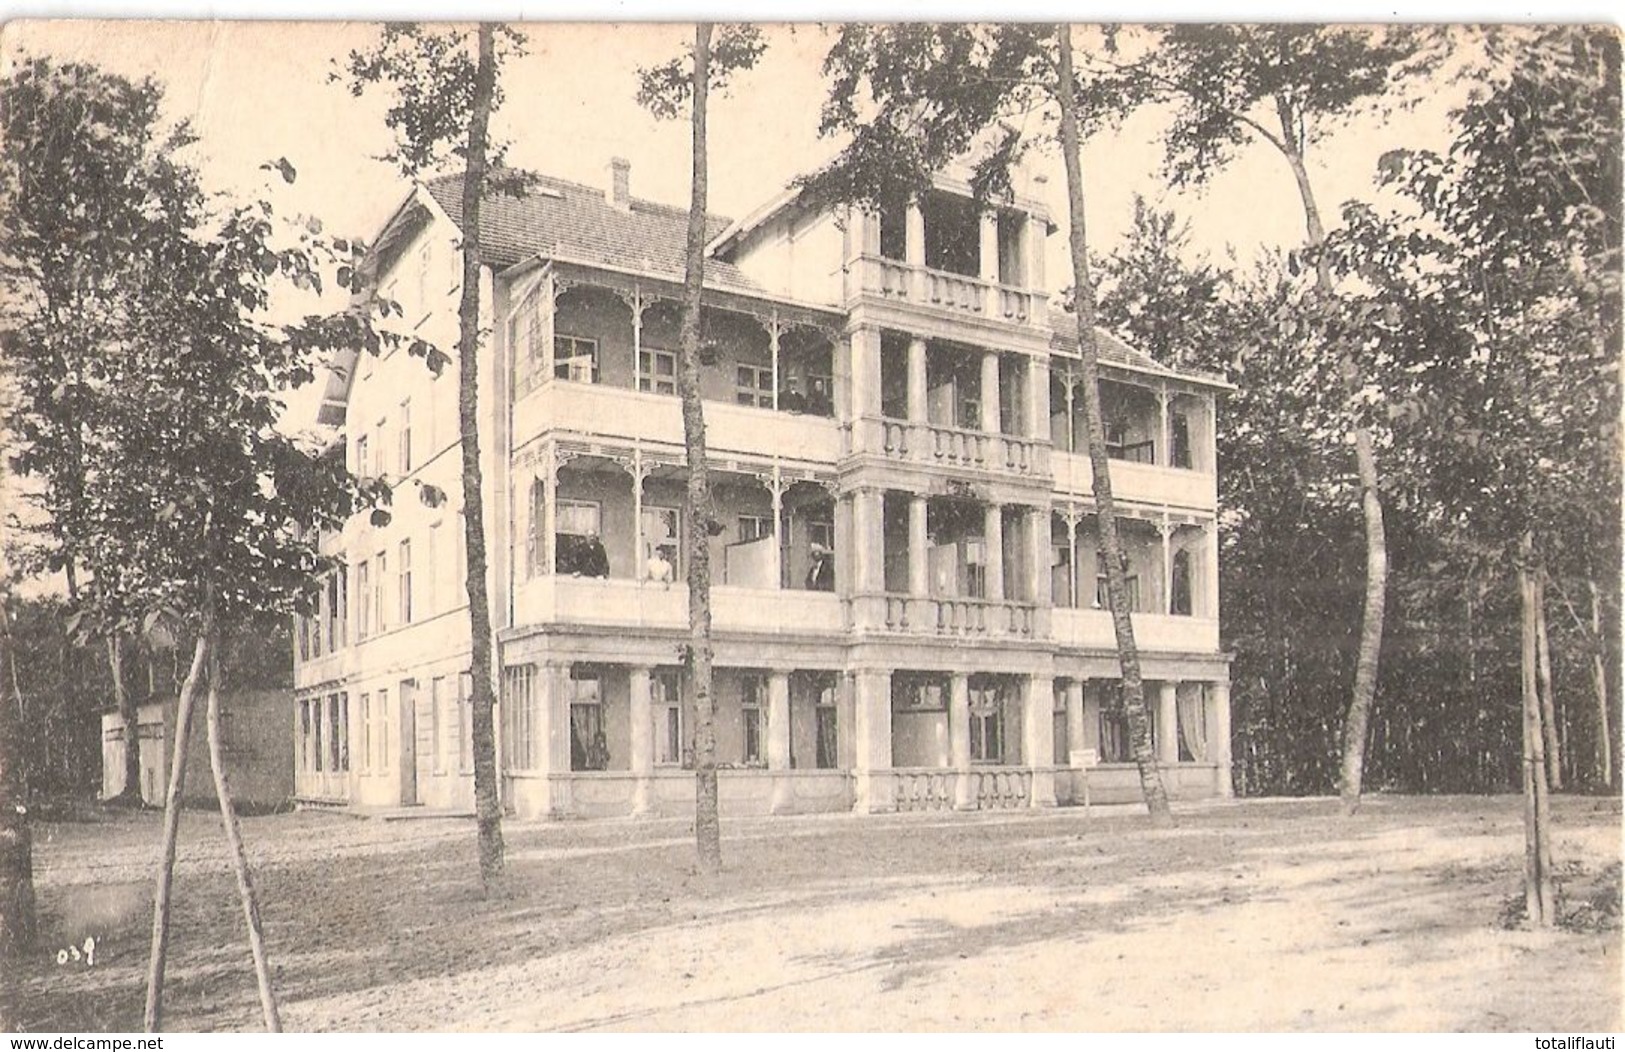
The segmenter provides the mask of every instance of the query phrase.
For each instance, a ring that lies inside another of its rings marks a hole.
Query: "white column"
[[[568,663],[549,663],[545,668],[546,703],[545,710],[547,752],[545,774],[568,774],[571,769],[570,744],[570,706],[571,690],[570,667]],[[569,779],[548,779],[545,797],[548,811],[552,815],[566,814],[572,809]]]
[[[1054,746],[1053,735],[1053,677],[1045,675],[1024,676],[1023,721],[1023,754],[1026,765],[1032,770],[1029,803],[1031,807],[1053,807],[1056,803],[1054,774],[1052,770]]]
[[[788,670],[769,670],[767,684],[766,759],[769,770],[778,773],[773,775],[770,803],[770,811],[776,814],[788,810],[792,800],[790,777],[787,773],[791,766],[791,725],[789,679]]]
[[[989,433],[997,433],[1001,430],[1000,413],[1000,390],[999,367],[1000,357],[997,351],[985,351],[982,359],[981,384],[982,430]]]
[[[1036,440],[1042,441],[1050,438],[1050,366],[1046,357],[1036,356],[1028,359],[1028,402],[1030,413],[1029,435]]]
[[[1178,763],[1177,690],[1177,682],[1168,680],[1158,682],[1157,699],[1157,732],[1156,750],[1158,763],[1165,767]]]
[[[630,750],[629,765],[634,778],[633,815],[645,815],[651,810],[651,788],[650,780],[653,768],[653,733],[651,699],[651,669],[646,666],[632,666],[629,673],[629,710]]]
[[[770,343],[772,398],[772,409],[779,410],[780,372],[781,328],[776,309],[766,325]]]
[[[1157,525],[1161,540],[1162,562],[1162,601],[1161,612],[1165,614],[1173,614],[1172,566],[1173,553],[1172,538],[1176,527],[1165,515]]]
[[[769,484],[771,503],[773,545],[772,562],[773,588],[782,588],[784,583],[783,568],[782,526],[784,485],[780,465],[775,462]]]
[[[948,716],[949,728],[950,766],[954,772],[953,804],[956,809],[968,809],[974,805],[974,783],[969,775],[970,763],[968,674],[961,672],[951,674]]]
[[[1074,677],[1069,679],[1066,688],[1066,705],[1068,745],[1069,755],[1067,759],[1069,764],[1075,764],[1073,758],[1087,747],[1086,742],[1083,683],[1082,678]]]
[[[1076,443],[1074,413],[1075,393],[1076,384],[1073,377],[1069,374],[1065,382],[1065,402],[1066,408],[1065,441],[1065,447],[1068,452],[1076,452]]]
[[[1005,599],[1003,574],[1003,544],[1002,505],[990,503],[984,507],[984,527],[986,599],[997,602]]]
[[[1169,393],[1165,383],[1157,391],[1159,407],[1159,432],[1154,451],[1154,463],[1163,466],[1171,466],[1169,407]]]
[[[633,520],[633,569],[632,574],[634,581],[643,581],[647,574],[647,561],[645,552],[643,514],[643,483],[645,475],[642,459],[641,448],[635,446],[633,451],[632,478]]]
[[[1051,606],[1050,571],[1051,559],[1050,512],[1047,507],[1031,507],[1026,510],[1024,520],[1027,557],[1028,585],[1028,600],[1038,605]]]
[[[1228,681],[1215,681],[1207,685],[1210,720],[1208,731],[1209,749],[1217,764],[1217,776],[1216,793],[1221,797],[1230,797],[1234,795],[1232,780],[1230,685]]]
[[[854,753],[855,809],[861,813],[873,813],[895,810],[892,784],[890,673],[861,669],[854,675]]]
[[[883,549],[884,545],[882,519],[883,495],[880,490],[861,488],[853,492],[853,537],[851,545],[853,594],[871,594],[883,591]]]
[[[928,417],[928,399],[927,342],[922,338],[912,338],[909,343],[907,366],[907,396],[908,418],[911,423],[924,424]]]
[[[979,214],[979,277],[985,282],[983,312],[988,317],[1002,317],[1000,309],[998,228],[996,212],[984,211]]]
[[[1078,566],[1079,554],[1077,538],[1079,516],[1075,508],[1069,510],[1066,519],[1068,532],[1069,554],[1070,589],[1071,608],[1080,609],[1088,608],[1080,596],[1079,589],[1084,578]]]
[[[907,207],[905,218],[905,262],[914,267],[924,267],[926,260],[926,235],[922,208],[918,202],[910,202]]]
[[[640,288],[635,285],[633,290],[631,303],[632,317],[632,356],[634,383],[633,391],[641,389],[641,336],[644,307]]]
[[[854,331],[850,336],[851,370],[851,414],[853,418],[876,417],[880,415],[881,369],[881,331],[876,328],[861,328]]]
[[[928,563],[928,504],[925,495],[914,494],[909,497],[909,591],[912,596],[921,597],[930,595]]]

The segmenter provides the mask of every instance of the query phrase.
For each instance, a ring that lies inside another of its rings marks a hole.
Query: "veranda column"
[[[975,804],[974,781],[970,774],[969,698],[968,673],[956,672],[951,675],[948,713],[949,727],[950,766],[953,771],[953,806],[958,810],[970,809]]]
[[[1217,794],[1221,797],[1230,797],[1234,795],[1232,779],[1230,683],[1226,680],[1207,683],[1208,702],[1210,721],[1208,729],[1209,749],[1217,764]]]
[[[1173,583],[1172,579],[1173,561],[1173,548],[1172,539],[1176,528],[1165,513],[1157,526],[1161,541],[1162,565],[1162,584],[1161,613],[1173,614]]]
[[[889,812],[895,808],[892,777],[890,673],[873,670],[860,670],[854,674],[854,765],[855,810],[861,813]]]
[[[651,669],[647,666],[632,666],[629,672],[629,697],[630,747],[629,766],[634,779],[632,810],[633,815],[646,815],[651,809],[651,779],[653,768],[653,731],[651,701]]]
[[[1031,785],[1029,807],[1052,807],[1056,804],[1054,771],[1053,708],[1054,677],[1036,674],[1024,677],[1023,718],[1023,759],[1031,770]]]
[[[1167,768],[1178,762],[1177,689],[1177,681],[1163,680],[1158,683],[1157,698],[1157,732],[1156,749],[1158,763]]]
[[[1049,507],[1030,507],[1025,509],[1023,519],[1024,545],[1027,555],[1027,601],[1040,605],[1051,605],[1050,586],[1051,519]]]
[[[853,491],[853,534],[851,548],[853,559],[853,593],[860,595],[882,592],[883,547],[882,518],[883,494],[879,489],[861,488]]]
[[[1169,393],[1165,384],[1157,390],[1159,409],[1159,436],[1154,448],[1154,462],[1158,465],[1171,466],[1171,452],[1169,410]]]
[[[924,425],[928,419],[928,396],[927,341],[922,338],[914,338],[909,341],[907,364],[907,409],[909,422]]]
[[[1084,681],[1077,676],[1067,680],[1066,690],[1066,708],[1068,751],[1067,763],[1076,767],[1081,759],[1080,753],[1087,748],[1085,727],[1084,694]]]
[[[1003,576],[1003,506],[995,503],[988,503],[984,510],[984,527],[986,599],[997,602],[1005,600],[1005,590]]]
[[[992,434],[1000,433],[1001,428],[1000,403],[1000,356],[998,352],[990,350],[984,352],[981,364],[981,395],[982,431]]]
[[[997,213],[990,211],[984,211],[979,214],[979,275],[985,286],[983,293],[985,298],[983,308],[985,314],[990,317],[1000,316],[999,289],[999,254]]]
[[[1051,416],[1050,395],[1050,366],[1047,358],[1034,356],[1027,360],[1029,422],[1029,436],[1038,442],[1050,438],[1050,420]]]
[[[789,671],[780,669],[769,670],[767,681],[766,761],[769,771],[773,772],[770,805],[771,813],[781,813],[788,810],[793,797],[792,788],[788,772],[791,767],[791,724]]]
[[[569,814],[572,808],[570,773],[571,769],[570,710],[572,687],[569,663],[546,664],[546,729],[547,755],[546,775],[548,782],[546,797],[549,813],[556,816]]]
[[[775,461],[768,483],[770,494],[772,521],[772,587],[776,589],[784,588],[783,543],[783,496],[786,487],[779,462]]]
[[[910,298],[918,304],[926,301],[926,276],[923,269],[926,263],[926,252],[925,227],[922,208],[916,200],[907,205],[905,220],[905,262],[912,268],[909,278]]]
[[[850,338],[851,374],[851,416],[855,419],[879,417],[881,401],[881,332],[878,328],[864,327],[852,331]]]
[[[928,504],[926,496],[912,493],[909,498],[908,515],[909,538],[908,565],[909,593],[916,597],[929,596],[928,547],[929,543],[928,526]]]

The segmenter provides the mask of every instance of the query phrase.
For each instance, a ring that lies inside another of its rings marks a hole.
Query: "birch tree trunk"
[[[224,764],[220,706],[221,673],[218,640],[212,640],[208,647],[209,682],[207,696],[207,734],[210,762],[220,812],[246,923],[251,954],[267,1032],[278,1033],[282,1030],[277,1001],[264,948],[261,923],[255,891]]]
[[[186,770],[186,758],[199,679],[203,675],[208,654],[208,640],[213,631],[213,610],[205,612],[204,628],[195,642],[191,664],[179,696],[173,738],[170,775],[166,791],[161,859],[157,876],[146,997],[143,1022],[145,1032],[152,1033],[160,1030],[162,1023],[162,1002],[169,934],[173,878]]]
[[[1606,665],[1600,595],[1594,581],[1588,582],[1590,591],[1592,633],[1596,646],[1592,656],[1592,675],[1596,706],[1596,762],[1601,785],[1607,788],[1613,784],[1612,744],[1609,713]]]
[[[486,180],[488,127],[495,86],[494,26],[481,22],[477,31],[479,57],[473,87],[473,102],[467,138],[462,195],[462,278],[458,311],[459,325],[458,358],[459,376],[458,403],[466,560],[466,590],[469,603],[472,690],[471,727],[479,865],[482,885],[489,892],[504,869],[504,844],[501,824],[502,812],[495,752],[494,714],[495,694],[493,667],[494,643],[487,578],[488,559],[484,521],[483,484],[478,433],[481,257],[480,215]]]
[[[9,592],[0,588],[0,984],[0,1030],[9,1030],[12,964],[32,945],[36,930],[35,898],[32,875],[32,837],[27,802],[27,783],[21,723],[21,693],[18,686],[10,625]]]
[[[1559,736],[1547,619],[1544,574],[1537,570],[1534,574],[1537,662],[1537,686],[1540,702],[1548,785],[1552,791],[1561,791],[1563,784],[1561,756],[1562,752]]]
[[[700,870],[713,874],[721,869],[720,826],[717,775],[711,600],[710,539],[714,517],[707,459],[705,424],[700,388],[700,351],[706,209],[708,205],[707,120],[712,25],[703,22],[696,25],[693,51],[691,128],[692,142],[691,195],[686,242],[685,278],[680,336],[679,394],[681,399],[687,464],[688,546],[687,574],[691,672],[695,717],[693,734],[696,781],[696,846]]]
[[[1118,529],[1103,426],[1098,373],[1098,349],[1095,336],[1096,297],[1088,266],[1084,205],[1085,201],[1070,25],[1062,24],[1057,31],[1059,47],[1059,81],[1057,93],[1069,207],[1070,247],[1074,278],[1085,414],[1101,549],[1107,565],[1107,589],[1122,678],[1122,705],[1143,795],[1154,827],[1173,824],[1169,802],[1152,747],[1149,718],[1145,707],[1142,672],[1130,614],[1122,545]],[[1178,733],[1174,728],[1164,728],[1163,734]]]

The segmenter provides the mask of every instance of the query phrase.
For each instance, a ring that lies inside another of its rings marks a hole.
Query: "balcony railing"
[[[991,470],[1023,475],[1045,474],[1047,467],[1044,445],[1030,438],[894,419],[882,419],[880,426],[880,451],[890,458],[914,464],[934,464],[961,470]]]
[[[898,811],[933,811],[954,809],[956,771],[940,768],[895,768],[892,772],[894,805]]]
[[[658,442],[681,447],[684,440],[680,401],[675,397],[610,386],[553,379],[541,384],[516,404],[514,417],[516,446],[550,430]],[[721,401],[705,402],[708,449],[714,453],[750,453],[782,456],[804,461],[833,464],[841,454],[840,425],[832,418],[738,405]]]
[[[953,810],[963,798],[967,807],[982,810],[1022,809],[1028,807],[1031,801],[1032,771],[1026,768],[1001,766],[958,770],[943,768],[895,768],[891,771],[894,805],[898,811]]]
[[[688,626],[687,586],[614,578],[582,578],[544,574],[521,583],[516,590],[516,622],[522,625],[556,623],[642,629],[684,629]],[[841,601],[833,593],[752,588],[718,585],[712,589],[714,623],[717,629],[775,634],[840,633],[845,627]]]
[[[1036,294],[1029,290],[988,281],[972,275],[966,275],[877,256],[864,256],[858,262],[859,286],[864,294],[913,303],[961,314],[978,316],[1024,325],[1034,323]]]
[[[854,627],[914,635],[971,639],[978,638],[1020,639],[1043,635],[1035,603],[954,597],[925,597],[891,594],[856,596],[852,601]]]
[[[1211,510],[1216,507],[1216,479],[1214,474],[1114,458],[1110,465],[1113,494],[1118,498],[1177,507]],[[1051,458],[1056,490],[1086,496],[1093,493],[1093,476],[1090,461],[1086,454],[1054,451]]]
[[[1150,650],[1216,653],[1219,648],[1219,632],[1217,619],[1138,612],[1130,615],[1137,646]],[[1050,613],[1051,628],[1055,642],[1066,645],[1108,648],[1115,645],[1115,636],[1109,612],[1103,609],[1079,609],[1056,607]]]

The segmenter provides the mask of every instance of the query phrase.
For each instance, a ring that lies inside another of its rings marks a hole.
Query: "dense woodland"
[[[859,205],[919,186],[924,172],[999,127],[1009,132],[978,165],[977,193],[996,198],[1015,159],[1100,135],[1143,106],[1165,116],[1165,197],[1139,206],[1130,238],[1107,250],[1085,244],[1078,150],[1067,153],[1076,309],[1167,363],[1218,372],[1235,385],[1219,426],[1222,640],[1233,656],[1235,786],[1245,795],[1312,794],[1367,788],[1408,792],[1506,792],[1528,775],[1526,676],[1536,676],[1547,777],[1554,788],[1616,792],[1620,779],[1620,50],[1612,29],[1521,27],[1476,34],[1306,26],[1183,27],[1146,34],[1127,52],[1110,31],[1074,58],[1071,32],[1047,26],[843,27],[829,52],[823,134],[846,141],[839,158],[803,182],[808,194]],[[447,355],[388,325],[392,305],[369,286],[365,245],[276,208],[274,186],[297,178],[287,159],[267,161],[265,196],[243,203],[209,193],[161,86],[36,56],[0,84],[0,195],[7,464],[7,566],[0,675],[9,699],[0,737],[0,784],[28,799],[91,794],[100,783],[99,713],[158,692],[215,698],[230,676],[277,679],[289,653],[280,626],[310,603],[322,560],[312,532],[367,507],[387,516],[388,492],[277,429],[284,388],[310,383],[333,348],[403,346],[438,371]],[[521,31],[392,28],[341,68],[351,92],[389,91],[401,173],[463,169],[466,216],[490,193],[523,193],[486,126],[503,99],[501,63],[525,52]],[[1303,245],[1212,260],[1192,250],[1201,198],[1180,196],[1244,151],[1264,151],[1297,177]],[[1440,152],[1394,148],[1381,159],[1365,201],[1316,201],[1311,162],[1333,156],[1351,120],[1402,107],[1448,71],[1465,98]],[[767,44],[750,31],[711,32],[702,26],[691,52],[644,77],[645,104],[693,123],[697,209],[704,210],[706,93],[748,73]],[[502,851],[485,668],[475,726],[483,874],[498,877]],[[479,493],[473,378],[478,242],[468,239],[460,363],[466,492]],[[351,294],[339,311],[272,325],[267,304],[327,287]],[[469,592],[476,611],[486,610],[479,515],[469,506]],[[65,577],[66,598],[20,598],[13,585],[27,574]],[[1114,598],[1125,679],[1138,668],[1125,604]],[[14,808],[3,808],[7,845],[27,841]],[[1043,131],[1023,137],[1006,120],[1036,112]],[[693,248],[689,286],[696,320],[701,260]],[[162,987],[162,930],[155,930],[155,987]]]

